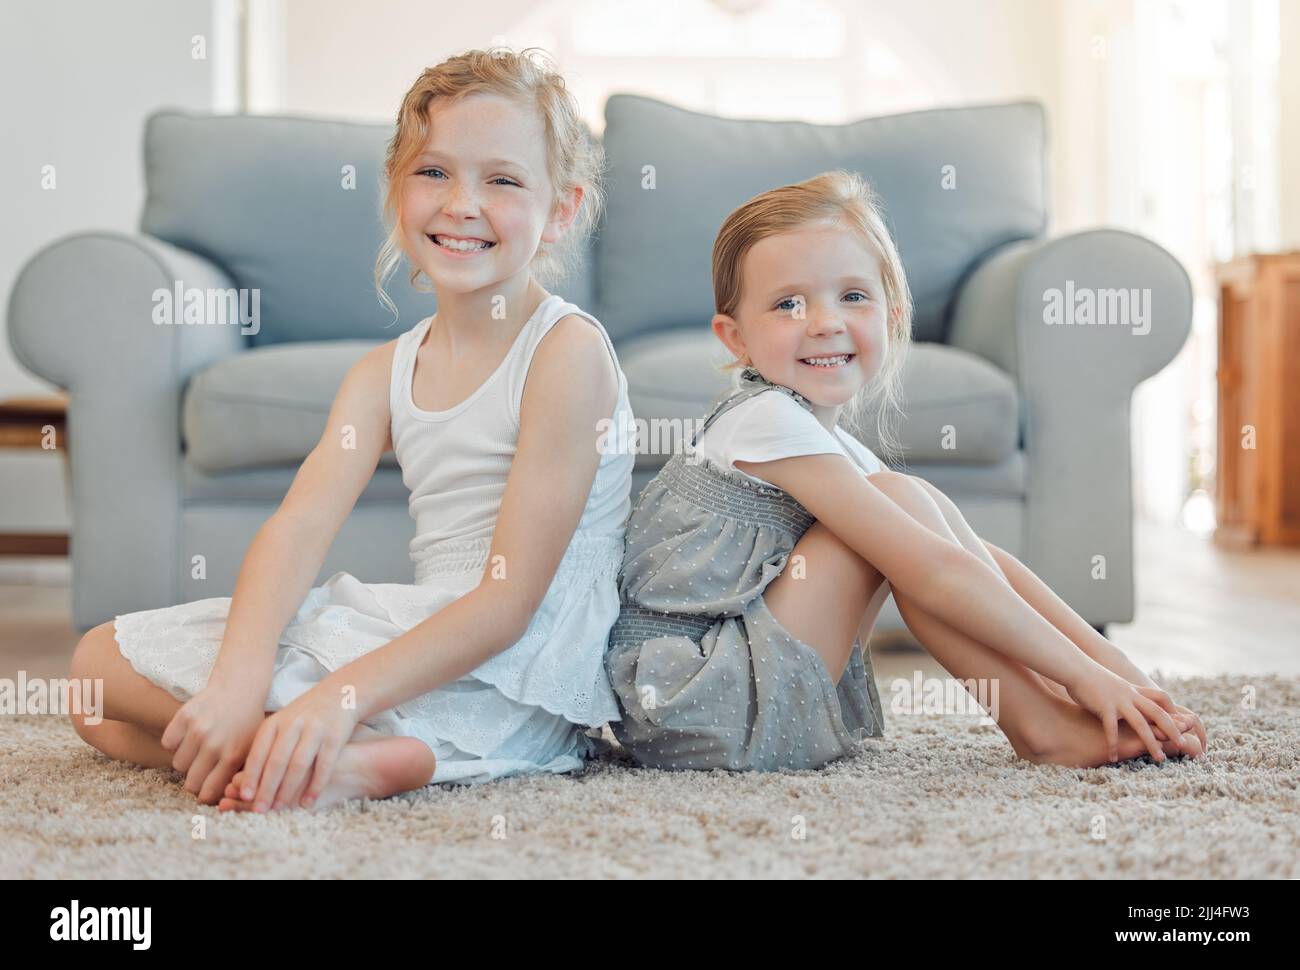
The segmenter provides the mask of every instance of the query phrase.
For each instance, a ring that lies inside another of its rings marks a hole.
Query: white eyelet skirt
[[[518,774],[573,772],[610,746],[589,730],[621,716],[603,664],[608,636],[620,610],[617,579],[623,553],[623,535],[590,535],[578,532],[570,544],[544,600],[522,638],[462,678],[368,718],[362,723],[386,735],[417,737],[435,753],[436,767],[431,783],[475,784]],[[396,638],[477,586],[485,568],[491,539],[442,541],[421,554],[415,563],[415,584],[368,584],[341,570],[312,590],[280,636],[265,711],[278,711],[337,669]],[[122,614],[115,617],[115,637],[122,654],[137,672],[183,702],[206,686],[223,638],[231,597],[214,597],[168,607]]]

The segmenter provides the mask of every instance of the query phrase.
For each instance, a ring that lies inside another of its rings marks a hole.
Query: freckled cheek
[[[409,190],[403,194],[402,205],[403,223],[414,232],[421,233],[438,207],[436,199],[428,192],[413,191]]]

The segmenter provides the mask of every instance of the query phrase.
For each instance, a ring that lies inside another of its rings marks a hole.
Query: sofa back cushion
[[[722,118],[680,108],[641,96],[616,94],[607,99],[604,144],[608,160],[608,209],[595,254],[599,316],[615,339],[670,327],[707,327],[713,312],[711,256],[714,237],[728,213],[758,193],[839,167],[859,172],[876,188],[904,262],[915,305],[914,333],[917,340],[943,341],[947,309],[960,279],[985,253],[1007,242],[1042,235],[1047,225],[1047,170],[1044,111],[1034,102],[920,111],[838,125]]]
[[[409,265],[404,259],[385,285],[399,312],[397,322],[379,299],[373,284],[373,265],[385,235],[381,219],[381,170],[392,126],[291,117],[194,114],[164,109],[148,118],[144,144],[147,196],[140,230],[207,257],[223,267],[239,287],[258,291],[259,328],[247,338],[254,345],[343,338],[390,340],[436,310],[434,294],[417,292],[408,284]],[[574,280],[550,289],[586,306],[589,284],[585,267]]]

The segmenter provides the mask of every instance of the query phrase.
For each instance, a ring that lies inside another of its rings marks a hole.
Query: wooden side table
[[[66,423],[67,394],[59,393],[55,395],[11,398],[0,402],[0,448],[44,448],[47,437],[45,428],[53,426],[53,445],[68,459]],[[47,533],[0,533],[0,555],[67,555],[69,550],[69,538],[67,534]]]
[[[1300,545],[1300,251],[1279,254],[1257,254],[1219,265],[1218,403],[1217,518],[1216,541],[1234,545],[1255,544]]]

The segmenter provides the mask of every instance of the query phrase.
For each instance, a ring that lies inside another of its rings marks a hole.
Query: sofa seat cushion
[[[938,342],[914,342],[903,370],[901,405],[905,415],[899,420],[897,433],[906,461],[963,464],[995,464],[1007,461],[1020,447],[1020,406],[1018,390],[1010,374],[976,354]],[[875,452],[879,445],[876,426],[877,410],[868,410],[860,428],[847,428]]]
[[[224,359],[193,376],[184,393],[182,431],[187,460],[200,472],[216,473],[268,465],[297,465],[312,451],[324,431],[330,407],[349,368],[378,343],[359,340],[297,341],[249,349]],[[379,464],[395,465],[395,456],[389,451]]]
[[[261,505],[278,506],[287,493],[297,473],[300,463],[256,467],[218,472],[208,472],[196,467],[187,457],[181,461],[181,489],[183,502],[188,507],[206,506]],[[357,509],[371,504],[407,507],[410,493],[395,462],[382,462],[356,501]]]
[[[984,359],[960,349],[932,342],[914,342],[903,371],[903,417],[899,420],[897,433],[907,462],[989,465],[1006,463],[1019,450],[1019,395],[1010,376]],[[636,457],[636,468],[659,467],[680,446],[680,439],[695,430],[733,378],[717,368],[731,357],[710,330],[670,330],[625,341],[618,348],[620,362],[628,378],[630,403],[643,438]],[[868,411],[861,428],[844,426],[883,459],[875,429],[876,411]]]
[[[910,460],[894,469],[926,480],[963,505],[972,498],[993,501],[1008,499],[1023,500],[1027,493],[1028,460],[1024,450],[1016,450],[1006,459],[997,463],[934,462],[928,461],[914,462]]]

